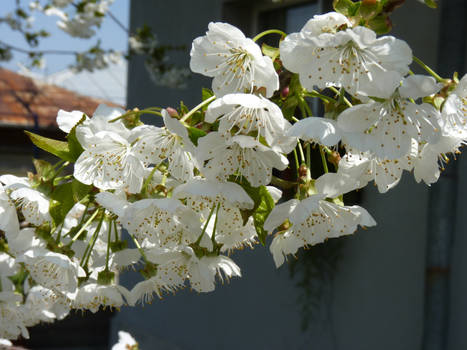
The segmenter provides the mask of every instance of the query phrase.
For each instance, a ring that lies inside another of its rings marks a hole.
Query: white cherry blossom
[[[283,136],[290,127],[290,123],[283,117],[281,109],[274,103],[263,97],[250,94],[242,94],[228,94],[210,104],[206,112],[205,121],[209,123],[213,123],[218,119],[220,122],[218,131],[225,136],[237,135],[241,134],[248,135],[252,132],[257,132],[256,138],[264,137],[268,145],[272,146],[277,138]]]
[[[227,139],[216,132],[212,132],[206,136],[199,139],[197,156],[200,162],[208,161],[204,168],[204,175],[209,179],[214,179],[220,181],[226,181],[230,175],[242,176],[246,178],[253,187],[269,184],[272,176],[272,168],[283,170],[288,166],[288,160],[282,154],[267,147],[260,143],[250,136],[238,135]]]
[[[127,188],[130,193],[136,193],[140,191],[143,183],[144,171],[144,164],[135,152],[130,142],[118,134],[113,132],[101,131],[91,137],[86,139],[87,144],[82,143],[84,150],[76,162],[73,175],[79,181],[88,185],[92,184],[97,187],[104,190]]]
[[[139,126],[132,130],[132,140],[134,140],[134,151],[142,160],[148,164],[160,164],[163,160],[168,160],[168,172],[175,178],[182,181],[185,181],[193,177],[193,171],[195,167],[195,163],[192,154],[194,146],[189,138],[187,130],[177,119],[171,117],[165,109],[161,111],[165,126],[166,127],[160,128],[148,125]]]
[[[299,74],[300,82],[306,89],[311,90],[316,86],[321,89],[330,86],[342,87],[352,95],[371,96],[386,98],[390,96],[398,85],[403,76],[409,71],[409,65],[412,60],[412,53],[408,45],[403,41],[390,36],[385,36],[377,38],[375,33],[370,29],[363,27],[350,28],[349,22],[340,15],[331,13],[323,16],[316,16],[307,23],[300,33],[294,33],[286,37],[280,44],[280,53],[282,62],[287,69]]]
[[[12,339],[16,339],[20,334],[25,338],[29,338],[29,334],[24,324],[23,318],[23,314],[18,306],[22,299],[21,295],[12,292],[6,291],[0,291],[0,338]]]
[[[34,280],[41,285],[52,290],[66,294],[69,299],[75,299],[78,285],[78,277],[84,277],[85,273],[78,263],[72,260],[67,256],[59,253],[55,253],[43,248],[38,247],[27,251],[21,256],[17,258],[17,262],[23,262]]]
[[[202,215],[202,228],[206,224],[206,220],[209,220],[206,231],[209,238],[212,238],[216,226],[215,237],[216,242],[222,244],[221,250],[222,252],[243,247],[245,245],[250,246],[255,242],[257,234],[251,217],[244,225],[240,209],[252,209],[254,204],[252,200],[241,186],[231,182],[221,183],[214,181],[195,179],[176,188],[173,193],[174,197],[186,200],[186,205]],[[205,243],[201,240],[201,244]]]
[[[200,219],[193,211],[183,205],[180,201],[169,198],[161,199],[145,199],[137,201],[128,205],[121,220],[124,227],[132,234],[134,234],[137,240],[142,243],[146,240],[150,243],[155,244],[159,247],[172,247],[181,243],[185,244],[189,244],[195,241],[201,232],[199,228]]]
[[[292,199],[284,203],[276,205],[267,218],[263,227],[270,232],[285,223],[283,231],[277,233],[271,244],[270,249],[277,267],[283,264],[286,255],[295,253],[299,247],[321,243],[330,238],[334,238],[354,233],[358,226],[374,226],[376,223],[368,212],[360,206],[349,206],[339,205],[327,200],[326,197],[336,197],[344,192],[354,189],[343,182],[339,182],[332,176],[326,176],[318,183],[317,188],[325,192],[312,195],[302,200]]]
[[[382,102],[372,102],[351,107],[340,114],[338,118],[338,127],[342,130],[344,143],[361,152],[370,151],[379,158],[388,159],[397,159],[409,155],[413,139],[422,142],[436,143],[441,135],[440,124],[441,115],[432,105],[425,103],[419,104],[411,102],[409,98],[419,98],[421,94],[430,94],[440,89],[432,78],[412,76],[403,80],[401,88],[393,94],[391,98]]]
[[[102,285],[95,283],[89,283],[79,287],[77,295],[73,303],[73,307],[77,309],[84,309],[89,310],[94,313],[98,311],[101,306],[103,307],[120,308],[124,303],[121,292],[120,293],[119,288],[124,288],[124,287],[112,285]]]
[[[384,193],[396,186],[399,182],[402,176],[404,170],[410,171],[414,165],[414,157],[416,157],[418,149],[416,141],[412,141],[412,151],[408,155],[398,159],[384,159],[378,158],[367,152],[363,152],[348,151],[342,158],[339,163],[338,173],[347,175],[359,182],[359,188],[366,186],[370,181],[374,181],[380,193]]]
[[[118,334],[119,338],[118,343],[117,343],[113,345],[111,350],[128,350],[133,348],[133,347],[138,345],[138,344],[134,338],[127,332],[123,331],[119,331]]]
[[[18,189],[11,192],[10,196],[12,199],[17,201],[22,213],[24,216],[26,221],[34,225],[40,225],[46,222],[51,222],[51,217],[49,213],[49,200],[43,193],[31,188],[23,187]]]
[[[208,27],[209,29],[205,36],[196,38],[192,43],[190,66],[192,71],[213,78],[212,87],[215,94],[219,97],[231,93],[250,93],[256,88],[266,88],[266,97],[270,97],[279,87],[279,80],[271,59],[262,55],[260,47],[250,39],[245,37],[239,29],[227,23],[215,23],[211,22]]]
[[[19,231],[19,223],[17,214],[15,206],[13,202],[7,194],[2,184],[0,182],[0,230],[4,231],[8,237],[16,235]]]
[[[338,144],[342,137],[341,132],[337,126],[337,122],[331,119],[316,117],[308,117],[297,122],[288,130],[287,135],[290,136],[294,136],[306,141],[317,143],[330,147]]]

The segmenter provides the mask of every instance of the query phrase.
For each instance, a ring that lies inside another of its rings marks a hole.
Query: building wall
[[[411,174],[406,173],[396,188],[383,195],[370,186],[363,191],[362,204],[374,217],[379,225],[375,228],[359,231],[353,236],[342,238],[343,247],[334,281],[322,302],[324,311],[316,315],[312,324],[306,332],[300,331],[300,305],[296,302],[300,292],[284,266],[276,271],[267,249],[259,246],[252,251],[247,250],[236,253],[233,258],[240,264],[244,277],[233,280],[226,286],[219,285],[214,293],[200,295],[187,291],[156,301],[150,306],[123,309],[114,319],[114,335],[118,329],[130,330],[141,342],[142,348],[173,349],[294,349],[391,350],[418,349],[422,347],[424,316],[425,277],[429,190],[425,184],[416,184]],[[185,43],[189,49],[192,39],[206,32],[208,22],[221,20],[224,16],[247,31],[254,31],[256,23],[250,23],[254,1],[231,1],[224,7],[229,13],[222,13],[222,1],[190,1],[174,0],[169,2],[152,2],[132,1],[131,26],[146,22],[159,34],[161,42]],[[404,6],[393,15],[394,35],[407,41],[415,54],[432,67],[437,67],[441,11],[428,8],[416,1],[408,0]],[[467,259],[463,253],[467,247],[466,229],[463,224],[464,199],[467,194],[467,183],[459,184],[458,211],[453,258],[449,338],[449,350],[467,349],[467,339],[463,328],[467,321],[467,280],[464,276],[467,268]],[[200,76],[192,77],[188,89],[182,91],[156,87],[150,82],[140,59],[130,62],[128,86],[128,106],[176,106],[181,99],[191,107],[199,102],[200,87],[210,85],[210,80]],[[459,179],[465,178],[467,172],[467,161],[461,159],[459,163]],[[176,56],[177,63],[188,65],[189,57],[187,52]],[[140,277],[125,275],[123,281],[132,285]]]

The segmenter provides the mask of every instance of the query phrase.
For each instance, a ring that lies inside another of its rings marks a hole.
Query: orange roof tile
[[[38,118],[39,129],[55,129],[57,112],[61,109],[69,111],[76,110],[82,111],[88,115],[92,115],[94,111],[100,103],[105,103],[109,105],[116,106],[116,104],[106,101],[83,96],[73,92],[57,86],[44,84],[36,82],[32,79],[2,68],[0,68],[0,127],[11,126],[25,128],[29,128],[34,126],[34,113]]]

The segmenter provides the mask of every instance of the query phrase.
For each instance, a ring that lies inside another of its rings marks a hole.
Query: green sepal
[[[110,247],[111,251],[115,253],[116,252],[121,251],[127,248],[128,244],[128,242],[123,240],[118,240],[120,241],[114,241],[110,243]]]
[[[147,261],[143,269],[139,270],[139,271],[141,274],[145,279],[149,279],[157,274],[157,265]]]
[[[115,274],[115,273],[109,270],[105,269],[105,270],[99,272],[97,280],[98,284],[103,285],[109,285],[113,283],[114,282]]]

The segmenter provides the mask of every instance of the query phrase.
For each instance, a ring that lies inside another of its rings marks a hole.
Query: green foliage
[[[265,245],[267,235],[267,231],[263,227],[265,221],[275,205],[273,199],[265,186],[254,187],[250,185],[248,181],[244,178],[237,178],[231,177],[231,181],[236,183],[243,187],[243,188],[254,201],[254,205],[253,209],[249,210],[243,210],[242,214],[245,224],[248,219],[251,215],[253,217],[254,225],[260,241],[263,246]]]
[[[437,1],[435,0],[424,0],[424,3],[428,6],[432,8],[437,8]]]
[[[80,201],[89,193],[91,189],[91,185],[86,185],[75,179],[73,181],[62,184],[55,187],[51,195],[50,208],[50,214],[54,221],[55,225],[59,225],[64,221],[65,217],[74,205],[76,203]]]
[[[24,131],[29,137],[33,143],[35,145],[39,148],[60,158],[66,161],[73,161],[68,144],[68,142],[56,140],[41,136],[37,134],[32,133],[28,131]]]
[[[364,0],[360,1],[344,0],[334,0],[333,3],[334,9],[338,12],[348,17],[350,21],[358,25],[365,26],[373,30],[378,34],[387,34],[392,28],[392,23],[389,17],[390,13],[399,5],[393,0]]]
[[[80,144],[76,137],[76,125],[70,132],[67,136],[67,138],[69,149],[69,155],[72,162],[76,162],[76,161],[84,150]]]
[[[36,172],[38,176],[41,180],[46,182],[49,181],[54,177],[55,173],[55,166],[44,160],[38,159],[33,159],[33,164],[35,168]]]
[[[198,144],[198,139],[206,135],[206,132],[200,129],[193,127],[187,127],[188,133],[190,139],[196,147]]]
[[[271,59],[274,63],[275,60],[280,54],[279,48],[274,47],[266,44],[267,43],[263,43],[261,47],[263,54],[271,58]]]
[[[210,89],[206,88],[202,88],[202,101],[204,101],[214,96],[214,92]],[[207,109],[208,105],[204,105],[202,109],[204,112]]]
[[[333,6],[336,12],[342,13],[344,15],[348,17],[352,17],[355,16],[360,6],[361,2],[354,2],[351,0],[334,0],[333,2]]]

